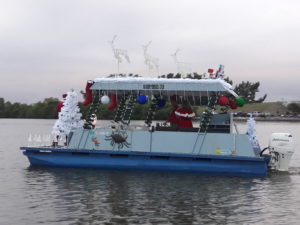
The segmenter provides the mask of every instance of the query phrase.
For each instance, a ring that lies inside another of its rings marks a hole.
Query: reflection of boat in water
[[[193,79],[137,78],[99,78],[94,80],[90,90],[92,94],[89,116],[83,127],[69,133],[67,146],[62,148],[50,147],[21,147],[31,164],[35,166],[79,167],[96,168],[133,169],[181,171],[211,173],[234,174],[266,175],[269,166],[274,169],[287,170],[290,158],[293,152],[291,134],[273,134],[269,150],[269,154],[263,155],[257,141],[247,134],[240,134],[235,131],[231,113],[227,113],[230,107],[236,107],[235,102],[238,97],[230,85],[221,79],[205,79],[197,80]],[[184,99],[194,106],[206,106],[206,110],[200,117],[200,125],[196,127],[171,127],[164,124],[151,124],[156,111],[161,107],[175,94],[180,104]],[[108,103],[108,96],[114,96],[117,106],[114,119],[110,126],[93,129],[91,115],[98,113],[100,103]],[[144,126],[134,126],[130,124],[131,117],[135,104],[144,104],[148,100],[149,110]],[[218,103],[224,106],[221,114],[215,114],[215,108]]]

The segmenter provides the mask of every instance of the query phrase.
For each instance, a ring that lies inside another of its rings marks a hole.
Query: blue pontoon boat
[[[293,152],[292,143],[292,138],[290,134],[273,134],[268,154],[263,154],[258,144],[254,144],[248,134],[239,134],[234,127],[232,115],[228,106],[224,106],[220,114],[216,114],[216,106],[221,95],[233,100],[238,97],[230,85],[222,79],[182,79],[118,77],[115,78],[99,78],[94,80],[91,87],[92,97],[89,114],[83,127],[73,131],[68,136],[67,146],[43,147],[21,147],[32,166],[78,167],[129,170],[153,170],[176,171],[204,173],[231,174],[240,174],[260,176],[266,176],[269,167],[280,170],[287,170],[289,161]],[[151,122],[155,119],[155,113],[164,103],[169,101],[172,95],[177,97],[179,105],[185,98],[193,106],[207,106],[201,117],[195,118],[199,122],[193,127],[172,127],[167,124]],[[101,121],[97,127],[93,128],[91,115],[97,114],[102,96],[109,96],[116,95],[118,106],[114,112],[116,116],[109,126],[101,127]],[[144,95],[149,105],[149,111],[144,126],[137,126],[130,123],[132,113],[139,97]]]

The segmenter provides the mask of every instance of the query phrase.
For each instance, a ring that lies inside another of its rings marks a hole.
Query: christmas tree
[[[256,132],[255,127],[256,123],[253,117],[252,116],[251,114],[250,117],[247,121],[247,129],[246,134],[247,134],[250,141],[253,147],[258,148],[259,146],[258,141],[256,137]]]
[[[59,136],[68,136],[71,131],[73,131],[78,128],[82,127],[81,120],[80,122],[81,118],[82,115],[78,106],[77,94],[74,90],[70,90],[72,91],[67,92],[67,96],[65,101],[64,101],[62,109],[61,107],[61,112],[59,112],[58,119],[55,124],[52,132],[56,137]]]

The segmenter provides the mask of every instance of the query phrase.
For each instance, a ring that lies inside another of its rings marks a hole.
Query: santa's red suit
[[[178,120],[179,120],[177,116],[175,115],[175,111],[179,108],[177,107],[175,108],[173,108],[173,109],[168,116],[168,117],[167,121],[169,122],[171,126],[177,126],[178,124]]]
[[[195,114],[192,110],[192,109],[179,108],[175,110],[175,114],[178,118],[178,127],[193,127],[192,123],[192,119],[195,115]]]

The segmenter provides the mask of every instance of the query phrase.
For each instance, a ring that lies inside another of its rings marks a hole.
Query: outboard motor
[[[271,159],[269,163],[269,165],[270,169],[274,170],[283,171],[288,171],[289,164],[292,156],[294,152],[293,139],[291,134],[287,133],[272,133],[269,142],[269,151],[271,155]]]

